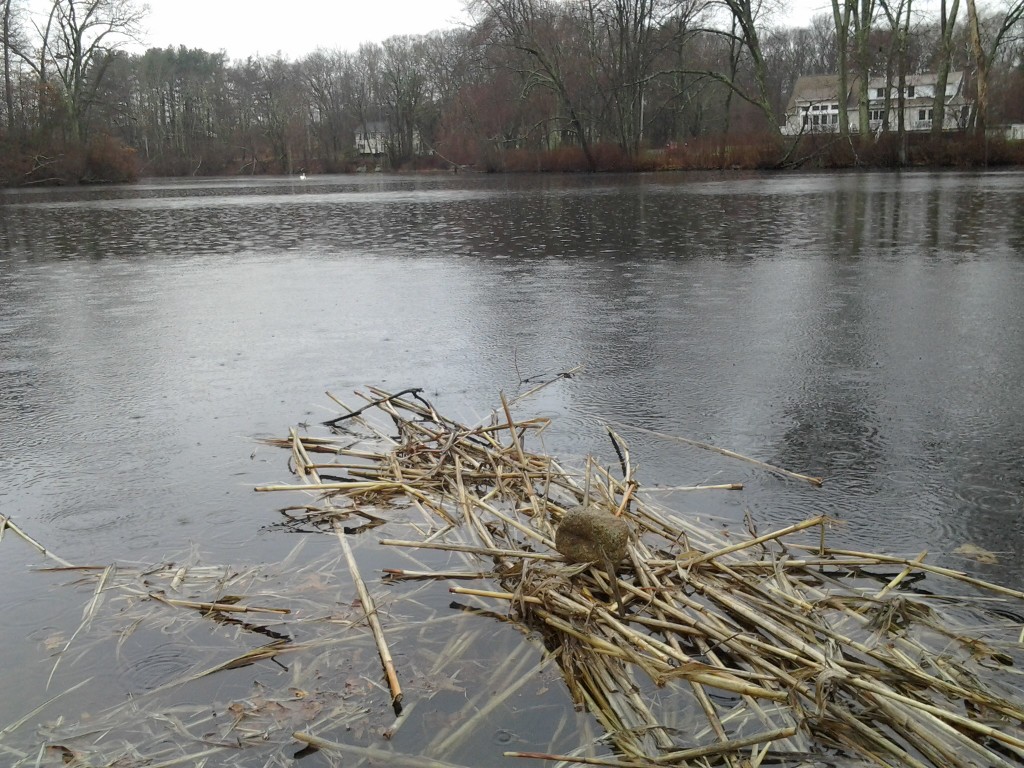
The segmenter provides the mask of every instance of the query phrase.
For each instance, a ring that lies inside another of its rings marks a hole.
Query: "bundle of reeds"
[[[383,539],[381,545],[464,553],[466,568],[433,572],[388,569],[387,578],[481,579],[480,587],[452,586],[450,591],[488,606],[542,632],[575,701],[598,717],[611,748],[605,757],[506,752],[512,756],[611,766],[730,765],[1008,766],[1024,764],[1024,701],[1020,687],[1022,593],[926,563],[926,554],[911,559],[831,548],[826,541],[830,520],[818,516],[763,535],[752,529],[741,541],[654,504],[635,476],[625,442],[608,430],[618,458],[614,471],[588,459],[580,471],[570,471],[551,456],[528,450],[527,439],[547,425],[544,419],[515,420],[506,401],[484,424],[466,425],[442,415],[416,389],[393,394],[371,388],[358,409],[348,408],[326,423],[334,435],[268,441],[290,449],[292,467],[302,483],[259,487],[260,491],[303,491],[316,497],[290,512],[316,525],[334,528],[360,590],[395,705],[402,701],[401,670],[395,668],[386,635],[351,553],[341,520],[360,515],[372,527],[400,512],[416,516],[422,536],[413,540]],[[627,522],[629,536],[623,559],[573,563],[558,550],[558,527],[578,507]]]

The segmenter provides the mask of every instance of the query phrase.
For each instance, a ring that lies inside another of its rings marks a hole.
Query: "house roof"
[[[937,74],[933,73],[923,73],[919,74],[907,75],[905,77],[906,86],[924,86],[935,85],[937,82]],[[947,88],[955,86],[955,90],[959,91],[962,80],[964,75],[963,71],[956,70],[948,72],[947,79]],[[870,79],[869,84],[869,88],[884,88],[888,79],[884,76],[878,76]],[[896,82],[894,80],[891,85],[895,86]]]
[[[839,76],[834,74],[803,76],[799,77],[795,83],[786,109],[787,114],[794,113],[799,105],[838,101]],[[947,78],[947,94],[953,93],[947,97],[947,104],[952,105],[966,103],[962,93],[964,71],[950,71]],[[906,76],[906,86],[935,86],[937,79],[936,73],[923,73]],[[860,79],[854,75],[848,82],[846,101],[849,106],[855,106],[857,101],[856,96]],[[928,106],[934,102],[931,96],[906,99],[904,103],[907,107]],[[887,81],[885,76],[870,78],[868,85],[869,91],[873,93],[876,88],[885,88]]]
[[[810,103],[830,101],[838,101],[839,75],[829,74],[827,75],[810,75],[800,76],[795,83],[787,107],[787,111],[792,111],[796,106],[798,102]],[[858,78],[852,76],[847,83],[847,100],[855,91]]]

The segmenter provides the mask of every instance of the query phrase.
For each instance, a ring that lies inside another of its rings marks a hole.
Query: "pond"
[[[518,415],[551,417],[544,448],[577,461],[589,453],[614,463],[605,420],[628,442],[641,485],[662,488],[660,501],[687,514],[742,529],[745,514],[763,531],[825,513],[838,519],[831,536],[850,548],[917,556],[1017,588],[1023,587],[1024,281],[1024,173],[1014,172],[567,176],[381,175],[155,181],[124,187],[8,191],[0,199],[0,511],[68,563],[95,566],[193,561],[245,570],[280,563],[304,537],[302,558],[327,564],[338,542],[332,536],[282,529],[279,508],[290,501],[252,491],[260,484],[290,480],[286,452],[258,443],[338,414],[326,391],[354,404],[353,390],[420,388],[442,410],[473,422],[530,385],[524,381],[583,366],[517,406]],[[104,635],[82,621],[96,584],[66,573],[39,570],[47,561],[9,532],[0,546],[3,689],[24,692],[0,701],[0,729],[84,678],[91,682],[40,711],[13,742],[23,750],[34,722],[85,716],[190,673],[196,661],[174,625],[129,635],[107,615]],[[454,755],[468,765],[498,764],[502,749],[551,744],[554,736],[523,737],[558,721],[567,745],[587,726],[547,674],[527,704],[512,705]],[[455,716],[470,694],[448,679],[432,681],[431,717],[403,735],[404,754],[429,753],[430,727]],[[233,702],[273,665],[201,681],[193,699]],[[794,471],[826,478],[819,489],[672,439],[699,440]],[[397,556],[373,546],[373,532],[362,537],[359,556],[372,589]],[[515,630],[494,624],[478,652],[481,670],[517,644]],[[426,591],[423,626],[445,619],[447,593]],[[670,492],[675,486],[742,482],[741,491]],[[341,606],[355,599],[342,567],[331,588]],[[242,753],[221,765],[264,765]],[[213,631],[196,642],[223,642]]]

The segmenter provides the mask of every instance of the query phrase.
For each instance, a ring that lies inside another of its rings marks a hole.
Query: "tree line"
[[[30,15],[22,0],[0,0],[0,37],[3,53],[3,100],[0,106],[0,182],[130,179],[134,175],[337,172],[369,164],[398,169],[427,165],[495,170],[540,167],[612,168],[643,167],[658,151],[755,141],[781,146],[779,131],[794,82],[800,75],[839,74],[842,89],[857,86],[859,134],[849,137],[845,101],[840,102],[839,140],[862,143],[877,140],[868,128],[868,79],[883,74],[895,85],[914,73],[936,72],[941,84],[951,71],[964,71],[974,106],[971,129],[981,136],[990,125],[1024,121],[1024,0],[997,0],[983,8],[973,0],[889,0],[836,0],[806,27],[792,28],[773,21],[780,8],[757,0],[468,0],[473,23],[424,35],[396,36],[352,50],[316,50],[294,61],[279,54],[230,61],[224,53],[181,47],[132,52],[146,11],[133,0],[47,0],[46,15]],[[356,150],[359,139],[374,150],[372,157]]]

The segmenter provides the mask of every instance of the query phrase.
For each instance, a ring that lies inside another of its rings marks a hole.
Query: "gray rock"
[[[593,507],[578,507],[567,512],[558,526],[555,538],[556,549],[571,563],[597,562],[603,565],[606,560],[614,565],[625,557],[629,534],[629,527],[625,520],[606,511]]]

